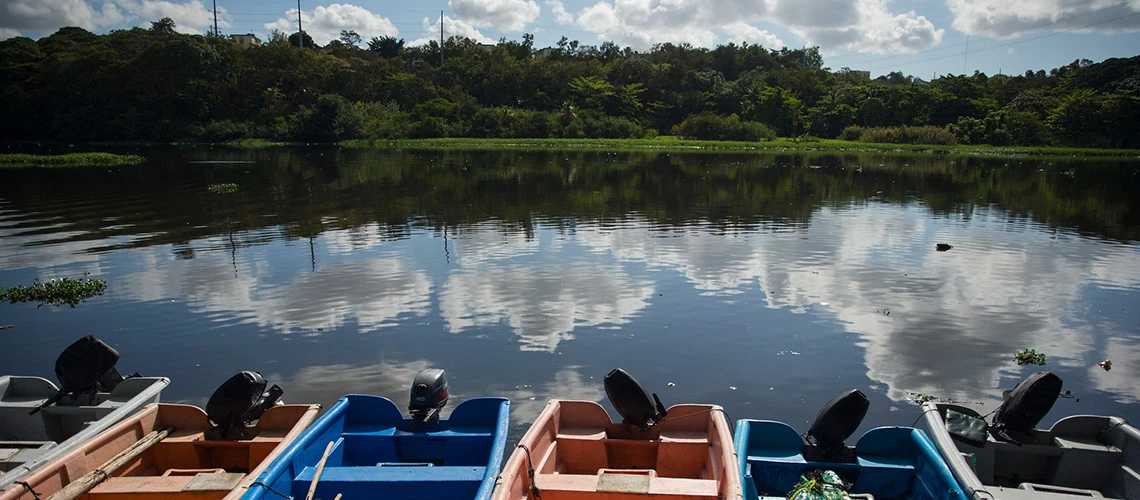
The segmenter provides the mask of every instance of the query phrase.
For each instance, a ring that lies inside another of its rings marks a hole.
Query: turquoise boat
[[[747,419],[737,421],[734,446],[738,457],[745,499],[768,499],[787,498],[806,479],[816,479],[816,485],[826,481],[826,477],[838,478],[836,488],[844,490],[851,498],[872,498],[876,500],[967,500],[967,496],[928,437],[920,430],[909,427],[879,427],[867,430],[851,448],[843,443],[860,424],[867,408],[867,399],[860,391],[850,391],[832,400],[820,413],[810,431],[802,436],[791,426],[780,421]],[[834,475],[820,474],[830,470]]]
[[[369,395],[348,395],[342,398],[277,458],[247,491],[243,499],[303,498],[315,483],[315,498],[331,500],[341,494],[345,498],[397,498],[406,500],[453,499],[489,499],[502,464],[509,423],[509,400],[505,398],[472,398],[458,405],[447,419],[439,419],[439,412],[447,398],[446,381],[440,390],[431,381],[443,376],[443,370],[425,370],[435,373],[418,375],[412,390],[412,417],[405,418],[395,403],[385,397]]]

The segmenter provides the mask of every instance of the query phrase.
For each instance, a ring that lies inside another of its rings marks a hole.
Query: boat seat
[[[386,497],[412,499],[429,499],[474,497],[486,473],[486,467],[473,467],[409,466],[391,466],[324,467],[318,483],[316,497],[331,498],[342,492],[346,498],[381,498]],[[306,492],[311,484],[316,468],[308,465],[292,482],[292,492]]]
[[[659,477],[654,470],[648,469],[629,470],[602,469],[595,474],[536,474],[535,479],[536,486],[542,491],[542,500],[571,500],[596,495],[600,498],[644,498],[650,494],[653,498],[676,499],[718,499],[717,480]]]
[[[128,495],[137,499],[151,498],[160,499],[181,492],[227,492],[233,490],[246,477],[246,473],[230,473],[220,469],[190,469],[180,470],[167,470],[162,476],[134,476],[112,477],[99,484],[88,493],[93,500],[102,496],[117,497]]]
[[[899,469],[913,471],[915,466],[910,462],[909,457],[876,456],[866,457],[860,456],[856,458],[861,468],[876,468]]]
[[[1110,480],[1111,475],[1123,458],[1123,453],[1119,448],[1099,442],[1094,438],[1055,437],[1054,442],[1063,452],[1057,461],[1057,465],[1051,483],[1082,489],[1093,489],[1101,487]]]
[[[1035,492],[1050,493],[1055,493],[1069,495],[1084,496],[1092,498],[1104,498],[1102,494],[1096,490],[1090,489],[1072,488],[1045,484],[1029,483],[1028,482],[1019,484],[1018,489],[1026,490]]]

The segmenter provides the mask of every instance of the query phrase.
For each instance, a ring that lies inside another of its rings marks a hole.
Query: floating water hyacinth
[[[0,300],[7,300],[11,304],[27,302],[39,302],[38,306],[41,307],[46,304],[57,306],[66,304],[74,308],[77,304],[95,296],[103,295],[107,287],[106,282],[102,280],[82,278],[75,280],[66,277],[58,279],[53,278],[44,283],[37,279],[31,287],[20,285],[0,291]]]
[[[235,183],[222,183],[220,184],[211,184],[206,188],[209,192],[217,194],[234,193],[239,191],[239,186]]]
[[[1036,349],[1032,349],[1026,348],[1015,355],[1015,360],[1018,365],[1034,364],[1041,365],[1046,365],[1046,354],[1037,352]]]

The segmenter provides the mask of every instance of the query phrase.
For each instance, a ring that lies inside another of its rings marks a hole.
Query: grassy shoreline
[[[121,155],[98,152],[72,153],[60,155],[14,154],[0,154],[0,168],[45,167],[103,166],[112,166],[133,165],[141,163],[146,159],[141,156],[133,155]]]
[[[823,140],[815,142],[798,142],[784,138],[768,142],[743,142],[687,140],[669,136],[650,139],[489,139],[467,138],[376,140],[359,140],[341,141],[340,146],[355,148],[459,149],[561,149],[684,152],[701,152],[780,153],[791,152],[912,154],[946,156],[1100,158],[1140,159],[1140,150],[1045,147],[1004,147],[959,145],[953,146],[865,143],[837,140]]]

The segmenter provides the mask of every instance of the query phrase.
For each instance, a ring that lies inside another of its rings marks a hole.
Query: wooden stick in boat
[[[312,481],[306,496],[306,500],[313,500],[317,484],[325,466],[326,461],[334,446],[334,442],[330,440],[318,464]]]
[[[334,499],[335,500],[341,500],[343,495],[342,493],[338,493]]]
[[[85,494],[90,490],[108,478],[121,467],[134,459],[169,435],[172,430],[171,426],[163,429],[154,431],[145,436],[100,466],[74,481],[50,496],[47,500],[73,500]]]

